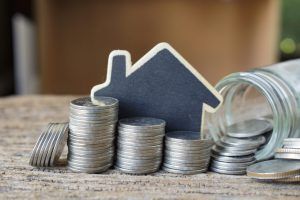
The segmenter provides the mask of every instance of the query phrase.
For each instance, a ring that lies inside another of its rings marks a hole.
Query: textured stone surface
[[[24,97],[10,97],[0,99],[0,199],[15,198],[22,199],[26,198],[43,199],[53,198],[68,199],[74,198],[83,199],[96,199],[100,198],[115,199],[121,198],[130,199],[180,199],[184,198],[195,199],[238,199],[242,198],[253,199],[300,199],[300,184],[285,184],[263,183],[253,180],[245,176],[232,176],[210,173],[188,176],[170,174],[161,171],[152,175],[142,176],[135,176],[122,174],[115,170],[111,170],[103,174],[84,174],[72,173],[64,168],[42,169],[33,168],[28,164],[30,153],[39,135],[42,128],[49,122],[60,122],[67,121],[68,117],[68,102],[75,97],[69,96],[28,96]]]

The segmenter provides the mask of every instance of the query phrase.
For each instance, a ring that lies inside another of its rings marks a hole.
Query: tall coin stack
[[[84,97],[72,101],[70,104],[69,129],[70,129],[68,141],[68,146],[69,150],[68,157],[68,166],[72,171],[90,173],[99,173],[105,171],[112,166],[114,155],[114,143],[116,123],[118,119],[118,100],[110,97],[97,97],[92,102],[90,97]]]
[[[195,174],[199,173],[206,172],[209,164],[211,147],[212,147],[213,143],[211,140],[204,140],[200,139],[200,132],[182,131],[177,131],[175,132],[170,132],[166,133],[165,144],[165,152],[164,156],[163,169],[168,172],[172,173],[185,174]]]
[[[165,134],[165,126],[166,124],[164,120],[152,118],[142,117],[138,117],[136,118],[131,118],[121,119],[119,122],[118,130],[117,151],[116,168],[123,172],[133,174],[147,174],[155,172],[159,170],[162,160],[163,143],[163,139]]]
[[[246,174],[246,168],[255,162],[255,153],[261,146],[265,144],[266,140],[265,135],[269,135],[269,132],[272,131],[272,124],[268,120],[258,119],[252,119],[237,123],[227,127],[226,131],[226,135],[221,138],[212,149],[212,160],[210,169],[215,172],[224,174],[239,175]]]

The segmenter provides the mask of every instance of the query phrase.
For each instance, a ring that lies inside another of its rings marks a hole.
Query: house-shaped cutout
[[[98,96],[109,96],[119,99],[119,118],[132,117],[151,117],[160,118],[166,120],[167,124],[166,131],[182,130],[201,131],[202,124],[205,111],[210,112],[215,112],[222,101],[221,95],[181,56],[168,43],[160,43],[152,49],[133,65],[131,65],[131,58],[129,52],[121,50],[113,50],[109,56],[106,82],[102,84],[94,86],[91,91],[91,98],[94,99]]]

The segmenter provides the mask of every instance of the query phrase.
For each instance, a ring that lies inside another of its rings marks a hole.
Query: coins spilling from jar
[[[38,167],[50,167],[57,166],[59,163],[59,159],[63,151],[65,145],[67,141],[68,133],[68,123],[49,123],[45,129],[43,130],[32,151],[29,163],[30,165]]]
[[[275,159],[274,160],[270,160],[257,163],[252,165],[247,168],[247,175],[253,178],[266,181],[287,182],[295,182],[300,181],[299,177],[300,175],[300,160]]]
[[[165,142],[165,146],[163,168],[166,172],[181,174],[195,174],[203,172],[206,172],[209,164],[211,147],[212,147],[213,143],[211,140],[204,140],[200,139],[200,132],[182,131],[176,131],[174,132],[170,132],[166,133]]]
[[[224,136],[213,146],[212,151],[212,159],[210,167],[211,171],[219,173],[226,174],[239,175],[246,174],[246,168],[255,162],[255,153],[261,146],[265,144],[266,140],[265,135],[272,131],[272,124],[268,120],[258,119],[253,119],[233,124],[226,128],[226,132]]]
[[[70,106],[69,125],[70,131],[68,141],[68,168],[75,172],[98,173],[105,171],[113,165],[114,155],[114,144],[116,124],[118,117],[118,100],[110,97],[97,97],[92,103],[90,97],[84,97],[71,101]]]
[[[162,161],[163,141],[165,133],[165,121],[160,119],[143,117],[139,117],[135,118],[131,118],[121,119],[119,122],[118,130],[117,151],[117,155],[115,167],[121,171],[126,173],[133,174],[147,174],[155,172],[159,170]]]

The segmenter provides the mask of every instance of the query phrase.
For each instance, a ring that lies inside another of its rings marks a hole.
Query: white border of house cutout
[[[212,107],[204,103],[203,102],[202,121],[201,128],[203,128],[204,117],[205,111],[211,113],[213,113],[217,111],[217,110],[221,105],[223,101],[222,97],[210,83],[190,64],[172,47],[167,43],[163,42],[158,44],[154,47],[142,57],[133,65],[132,66],[131,60],[131,56],[129,52],[125,50],[115,50],[110,53],[108,61],[107,75],[106,80],[104,83],[94,86],[91,91],[91,98],[93,102],[97,103],[97,99],[96,101],[94,97],[95,92],[104,88],[108,86],[111,83],[112,64],[113,57],[121,55],[125,56],[126,62],[126,77],[130,76],[134,72],[141,67],[149,60],[162,50],[165,49],[169,50],[197,79],[203,84],[204,84],[209,91],[220,101],[220,104],[215,108]]]

